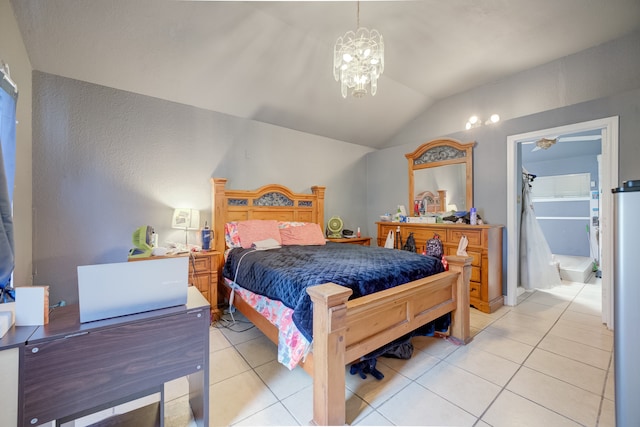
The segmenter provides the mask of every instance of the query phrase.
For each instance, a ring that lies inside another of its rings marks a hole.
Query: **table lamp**
[[[172,228],[177,229],[181,229],[185,231],[185,246],[188,250],[187,240],[188,242],[188,230],[198,230],[200,225],[200,215],[199,210],[187,208],[176,208],[174,211],[172,221]]]

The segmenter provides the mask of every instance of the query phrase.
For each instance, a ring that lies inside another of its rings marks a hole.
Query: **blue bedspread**
[[[284,246],[279,249],[260,251],[238,248],[231,250],[223,269],[223,275],[244,288],[272,299],[278,300],[294,311],[293,320],[300,331],[307,339],[312,340],[312,302],[306,291],[306,287],[332,282],[352,289],[354,298],[389,288],[444,271],[442,264],[438,259],[406,251],[329,242],[323,246]]]

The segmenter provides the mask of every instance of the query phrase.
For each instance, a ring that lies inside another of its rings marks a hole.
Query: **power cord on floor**
[[[240,333],[247,331],[256,327],[249,321],[236,319],[227,309],[225,311],[219,320],[217,320],[213,326],[217,329],[227,329],[233,332]],[[244,324],[251,325],[248,327],[244,327],[240,324]]]

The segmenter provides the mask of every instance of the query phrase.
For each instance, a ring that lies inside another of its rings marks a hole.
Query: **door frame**
[[[518,258],[519,250],[519,217],[521,202],[518,183],[521,179],[521,160],[518,156],[519,144],[533,139],[545,137],[554,137],[560,135],[598,129],[602,129],[602,167],[600,179],[602,191],[600,195],[600,209],[601,257],[600,262],[602,273],[602,318],[607,327],[613,329],[613,215],[613,202],[611,189],[618,186],[618,158],[619,116],[614,116],[605,118],[514,135],[507,136],[507,291],[504,301],[505,305],[513,306],[517,304],[517,290],[519,274]]]

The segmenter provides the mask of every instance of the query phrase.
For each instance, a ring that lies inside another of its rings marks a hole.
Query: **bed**
[[[319,425],[344,425],[346,416],[345,389],[345,366],[380,347],[451,312],[450,336],[465,344],[471,340],[469,321],[469,282],[472,258],[448,256],[449,270],[357,298],[349,299],[353,293],[352,289],[333,283],[311,286],[306,289],[312,303],[312,327],[313,343],[312,350],[300,364],[313,377],[313,423]],[[214,232],[214,248],[222,253],[226,250],[225,224],[249,220],[270,220],[324,224],[324,187],[313,186],[310,194],[296,193],[281,185],[273,184],[264,186],[256,190],[227,190],[225,178],[212,178],[212,221]],[[220,279],[220,293],[228,300],[233,296],[235,307],[277,345],[280,331],[274,324],[243,299],[240,290]]]

